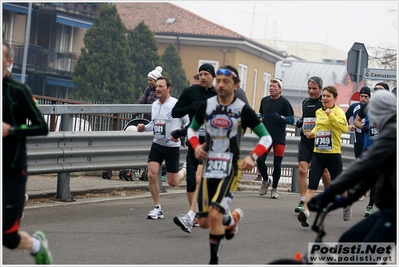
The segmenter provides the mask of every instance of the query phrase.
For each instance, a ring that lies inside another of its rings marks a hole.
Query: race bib
[[[378,137],[379,133],[379,129],[372,126],[370,126],[369,134],[369,138],[372,140],[376,139]]]
[[[317,131],[315,141],[315,147],[319,150],[331,150],[332,148],[332,132],[330,131]]]
[[[154,120],[154,129],[153,127],[154,138],[158,139],[162,139],[165,138],[166,120],[158,119],[160,120]]]
[[[302,130],[304,134],[308,133],[308,132],[312,131],[315,126],[315,124],[316,118],[314,117],[308,117],[303,119],[303,123]]]
[[[202,137],[206,136],[205,125],[206,124],[202,124],[199,130],[198,131],[199,136],[204,136]]]
[[[204,178],[212,178],[221,179],[225,178],[229,176],[231,171],[232,165],[233,154],[228,152],[221,153],[215,152],[208,152],[208,155],[205,161],[203,175]]]

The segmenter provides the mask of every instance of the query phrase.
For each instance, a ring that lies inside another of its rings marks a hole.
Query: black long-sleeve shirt
[[[23,168],[26,164],[27,159],[26,146],[26,136],[45,135],[49,132],[48,127],[40,111],[36,106],[29,87],[16,81],[7,76],[3,78],[3,88],[2,92],[3,96],[3,122],[10,124],[11,126],[15,128],[15,133],[6,137],[3,137],[2,153],[3,163],[3,173],[6,173],[18,168]],[[27,126],[27,118],[31,122]]]
[[[177,102],[172,110],[172,117],[176,118],[180,118],[188,114],[191,122],[196,112],[196,109],[200,103],[211,97],[217,95],[214,87],[206,89],[199,85],[192,85],[192,86],[185,88],[181,94]]]

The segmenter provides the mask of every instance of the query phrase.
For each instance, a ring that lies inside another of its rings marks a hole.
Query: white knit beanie
[[[161,75],[163,69],[162,68],[161,66],[157,66],[154,70],[148,73],[148,77],[152,78],[152,79],[156,80],[163,75]]]

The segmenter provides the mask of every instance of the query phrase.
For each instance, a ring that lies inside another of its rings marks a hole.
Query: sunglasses
[[[224,75],[228,76],[231,75],[236,78],[238,78],[237,74],[230,70],[226,69],[218,69],[217,74],[218,75]]]
[[[374,88],[373,90],[375,91],[384,89],[386,88]]]

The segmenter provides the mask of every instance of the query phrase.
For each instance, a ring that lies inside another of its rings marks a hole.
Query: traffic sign
[[[355,42],[348,53],[348,55],[347,70],[351,80],[354,82],[360,82],[362,78],[362,71],[363,69],[368,67],[368,54],[366,49],[363,43],[361,43]]]
[[[360,102],[360,93],[357,91],[353,93],[351,99],[351,104],[354,103]]]
[[[363,73],[364,80],[365,79],[370,80],[385,80],[396,81],[397,77],[397,72],[396,70],[384,69],[364,68]]]

